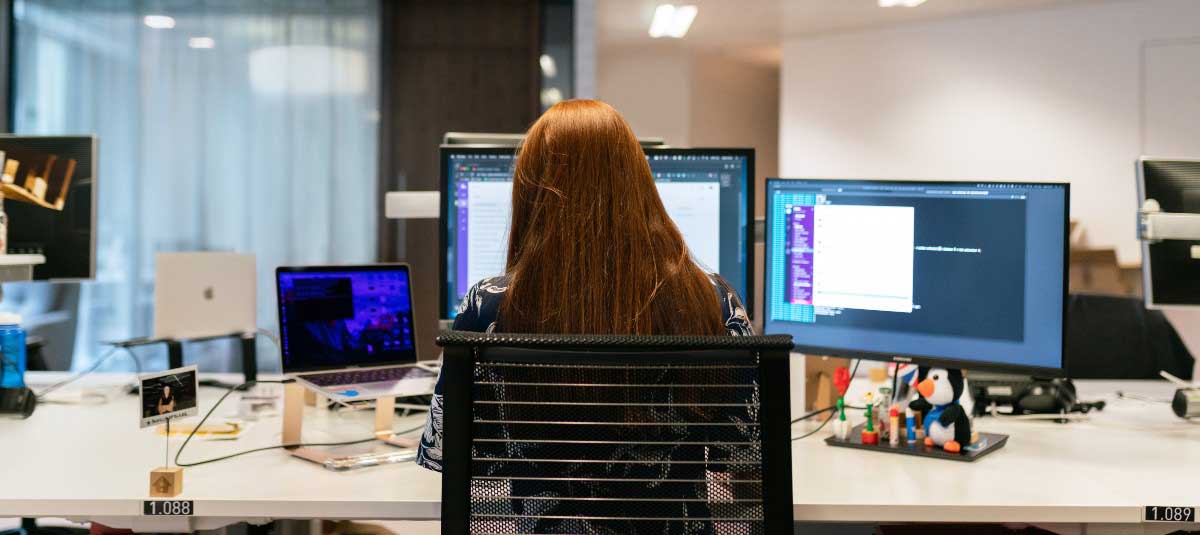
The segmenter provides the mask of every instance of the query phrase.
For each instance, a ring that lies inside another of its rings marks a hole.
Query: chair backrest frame
[[[789,355],[793,345],[790,336],[713,337],[701,336],[537,335],[471,333],[450,331],[442,333],[437,342],[444,348],[442,373],[443,400],[442,534],[465,534],[470,532],[472,514],[471,497],[475,365],[480,361],[494,358],[538,360],[540,351],[526,351],[522,357],[522,350],[552,350],[573,353],[586,353],[589,360],[597,358],[627,359],[633,355],[658,359],[685,354],[689,357],[715,352],[725,356],[756,357],[759,368],[759,405],[761,425],[763,529],[765,533],[790,533],[793,529],[789,371]]]

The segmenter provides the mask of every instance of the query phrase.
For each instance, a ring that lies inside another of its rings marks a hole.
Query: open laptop
[[[428,367],[416,364],[416,337],[408,266],[402,263],[354,266],[278,267],[276,275],[283,373],[336,401],[347,402],[387,397],[427,395],[432,393],[437,374]]]
[[[255,332],[257,328],[256,313],[256,272],[254,255],[222,252],[157,253],[155,272],[153,338],[159,340],[168,339],[187,340]]]

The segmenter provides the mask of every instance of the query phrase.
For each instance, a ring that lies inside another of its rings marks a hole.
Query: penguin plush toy
[[[961,370],[951,370],[921,366],[918,371],[917,384],[918,398],[910,403],[910,408],[921,412],[926,433],[925,446],[940,446],[947,452],[957,453],[970,443],[971,430],[968,415],[960,403],[960,399],[964,391],[964,381]]]

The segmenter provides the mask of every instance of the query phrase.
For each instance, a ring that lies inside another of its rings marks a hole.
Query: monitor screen
[[[993,368],[1055,372],[1063,368],[1067,233],[1069,190],[1067,184],[1041,184],[768,179],[767,208],[764,332],[791,334],[803,352],[938,364],[962,368]]]
[[[666,209],[682,233],[695,261],[706,271],[718,273],[728,281],[752,310],[747,290],[752,288],[750,246],[753,236],[749,209],[752,199],[754,149],[691,149],[645,148],[646,156]],[[515,161],[515,149],[511,147],[479,147],[447,146],[442,148],[444,274],[442,306],[443,317],[452,318],[460,302],[472,285],[482,279],[503,274],[506,262],[512,186],[512,168]]]
[[[3,206],[8,222],[6,250],[10,254],[36,254],[45,256],[45,263],[34,267],[33,280],[74,280],[95,278],[95,163],[96,140],[95,136],[20,136],[0,135],[0,188],[3,194]]]
[[[1155,307],[1200,306],[1200,240],[1163,240],[1154,242],[1143,241],[1143,275],[1147,305]],[[1172,160],[1144,158],[1139,161],[1139,174],[1141,179],[1139,184],[1140,202],[1154,198],[1162,212],[1200,214],[1200,160]]]
[[[284,372],[289,372],[416,362],[409,274],[406,266],[383,266],[353,267],[279,268],[276,275],[280,321],[280,338]]]

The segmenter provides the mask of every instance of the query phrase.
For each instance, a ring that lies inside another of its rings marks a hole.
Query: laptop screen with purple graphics
[[[410,280],[407,265],[372,265],[327,267],[279,268],[276,272],[283,371],[287,373],[329,369],[410,363],[416,361]]]

